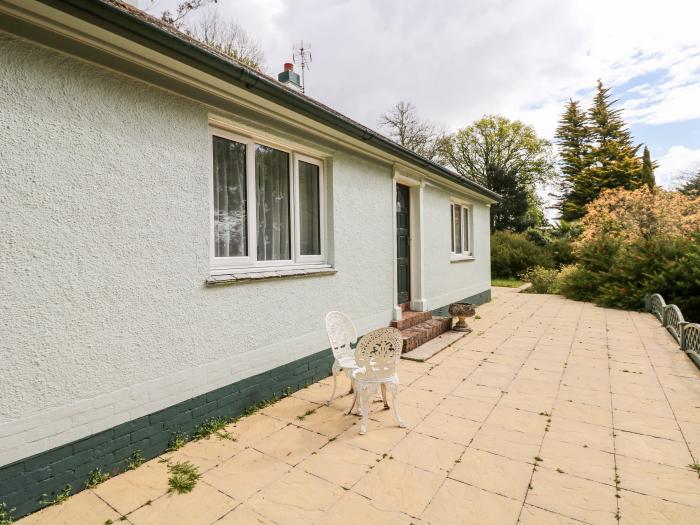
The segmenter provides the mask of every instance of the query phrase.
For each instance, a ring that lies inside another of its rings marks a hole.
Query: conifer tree
[[[693,175],[689,175],[680,187],[679,187],[678,191],[683,194],[693,196],[700,196],[700,169]]]
[[[642,178],[642,159],[636,155],[641,145],[634,146],[630,132],[621,115],[621,109],[615,107],[617,100],[611,99],[610,88],[605,88],[599,79],[592,106],[585,116],[585,130],[583,141],[583,157],[578,156],[581,151],[574,149],[579,137],[574,131],[580,132],[580,109],[571,107],[573,103],[569,103],[560,123],[558,141],[567,157],[562,157],[562,171],[564,175],[563,194],[560,204],[563,219],[570,221],[582,217],[585,213],[585,206],[597,198],[602,190],[614,188],[636,189],[645,184]]]
[[[642,167],[640,159],[636,156],[640,145],[634,146],[631,134],[621,115],[621,109],[613,107],[618,100],[611,100],[610,88],[605,88],[599,79],[592,107],[589,112],[591,148],[589,150],[587,171],[592,180],[595,191],[595,197],[604,189],[622,187],[626,189],[635,189],[642,185],[641,175]]]
[[[643,152],[642,167],[641,179],[642,183],[646,185],[651,189],[655,188],[655,183],[654,170],[657,166],[651,160],[650,153],[648,147],[645,145]]]
[[[589,145],[589,135],[586,112],[580,106],[580,102],[570,99],[560,120],[555,135],[556,142],[559,147],[560,169],[562,176],[560,183],[561,192],[559,206],[562,212],[562,220],[573,220],[579,217],[579,211],[586,204],[584,187],[585,183],[582,177],[588,161],[587,152]]]

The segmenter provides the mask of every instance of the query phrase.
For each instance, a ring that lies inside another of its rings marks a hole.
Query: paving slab
[[[340,376],[339,397],[328,407],[332,381],[327,378],[225,428],[231,440],[215,437],[190,444],[17,522],[21,525],[96,523],[237,525],[242,524],[383,524],[410,525],[495,524],[499,525],[652,524],[700,523],[700,478],[691,465],[700,463],[700,373],[679,349],[676,342],[652,315],[606,309],[553,296],[494,289],[492,302],[479,307],[479,319],[471,319],[472,333],[448,342],[450,334],[424,351],[426,355],[445,342],[447,346],[425,360],[400,360],[398,402],[407,428],[399,428],[391,410],[385,410],[378,397],[371,405],[367,435],[359,436],[358,416],[345,414],[352,404],[347,377]],[[186,461],[198,466],[202,476],[191,493],[169,493],[167,461]]]

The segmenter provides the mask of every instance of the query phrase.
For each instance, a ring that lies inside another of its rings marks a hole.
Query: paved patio
[[[214,437],[192,443],[165,458],[197,464],[204,475],[190,494],[169,495],[166,462],[155,460],[20,521],[20,525],[130,523],[134,525],[347,524],[616,524],[700,524],[700,477],[687,466],[700,461],[700,374],[652,315],[603,309],[554,296],[522,294],[496,288],[494,301],[479,308],[473,332],[426,363],[401,361],[400,408],[409,428],[400,429],[379,401],[374,404],[367,436],[357,435],[358,417],[344,415],[351,401],[348,395],[326,408],[330,381],[321,381],[229,427],[236,441]]]

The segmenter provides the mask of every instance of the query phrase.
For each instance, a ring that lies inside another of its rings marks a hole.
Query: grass
[[[168,447],[166,451],[171,452],[178,450],[184,446],[189,440],[187,434],[180,432],[176,432],[172,434]]]
[[[700,463],[692,463],[694,464],[689,464],[688,467],[689,468],[694,471],[698,473],[700,476]]]
[[[222,430],[228,425],[234,421],[232,418],[221,416],[212,418],[206,420],[196,428],[193,434],[193,440],[208,439],[212,434],[216,434],[220,439],[231,439],[231,435]]]
[[[186,461],[168,465],[168,468],[170,475],[168,482],[169,487],[169,492],[175,492],[181,494],[191,492],[201,477],[198,467],[187,461]]]
[[[96,487],[105,481],[110,477],[109,473],[102,473],[100,468],[95,468],[90,474],[90,476],[85,483],[85,488],[89,489],[90,488],[94,488]]]
[[[249,416],[254,414],[260,410],[274,404],[281,399],[287,396],[275,396],[275,397],[265,400],[259,402],[247,408],[244,412],[244,416]],[[289,395],[289,388],[288,391],[286,395]]]
[[[142,465],[144,461],[141,450],[136,450],[127,460],[127,470],[133,470],[137,468]]]
[[[297,419],[301,421],[303,421],[306,417],[311,415],[315,413],[317,411],[314,409],[309,409],[311,410],[307,410],[303,415],[297,416]]]
[[[52,499],[48,499],[47,494],[43,494],[40,503],[46,506],[59,505],[65,502],[69,497],[72,491],[72,486],[69,484],[64,487],[64,489],[60,492]]]
[[[0,525],[11,525],[13,522],[12,514],[15,510],[14,508],[8,509],[6,503],[0,503]]]
[[[516,288],[521,286],[526,283],[518,279],[512,278],[497,278],[492,280],[490,285],[498,287],[503,287]]]

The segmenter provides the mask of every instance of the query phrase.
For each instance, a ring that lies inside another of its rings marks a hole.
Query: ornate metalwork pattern
[[[343,313],[336,311],[330,311],[326,317],[326,327],[327,333],[334,357],[334,361],[332,369],[333,381],[333,389],[327,405],[331,404],[335,396],[337,384],[337,375],[344,371],[352,381],[351,372],[357,367],[355,363],[354,352],[352,346],[357,340],[357,335],[355,327],[351,319]]]
[[[654,294],[649,297],[649,308],[650,312],[656,316],[659,320],[662,324],[664,320],[664,309],[666,306],[665,300],[663,298],[660,294]]]
[[[356,331],[352,320],[343,313],[336,311],[330,311],[326,317],[326,328],[330,344],[335,358],[339,360],[344,357],[352,357],[354,353],[351,345],[355,343],[357,339]]]
[[[695,365],[700,369],[700,324],[686,322],[680,309],[675,304],[667,305],[660,294],[653,294],[645,298],[645,308],[655,315],[679,343],[682,350],[686,352]]]
[[[369,397],[371,393],[377,391],[377,387],[381,385],[386,407],[386,390],[391,394],[393,411],[400,427],[406,427],[399,413],[396,399],[398,391],[398,379],[397,370],[403,346],[402,334],[397,328],[381,328],[366,334],[360,341],[355,352],[355,359],[358,369],[353,372],[354,384],[358,394],[359,410],[362,417],[360,427],[360,434],[366,433],[369,410]]]
[[[689,354],[693,354],[700,359],[700,324],[693,323],[689,323],[682,327],[682,349]]]
[[[398,361],[401,355],[403,342],[401,332],[394,328],[382,328],[366,334],[360,341],[355,354],[355,361],[360,369],[355,377],[361,377],[363,381],[386,380],[395,375]]]
[[[681,338],[681,328],[684,323],[683,315],[681,311],[677,306],[672,304],[673,305],[667,305],[664,310],[664,325],[673,336],[680,344]]]

